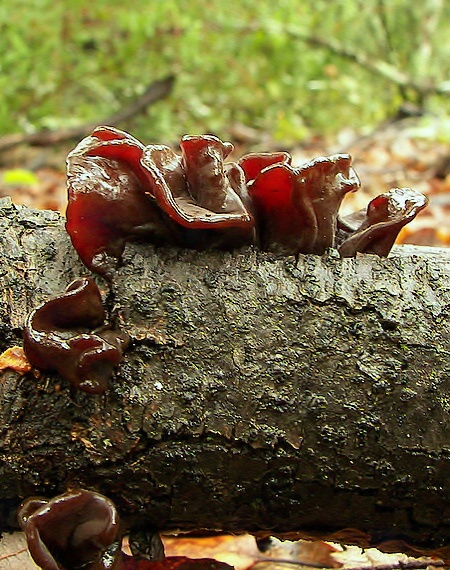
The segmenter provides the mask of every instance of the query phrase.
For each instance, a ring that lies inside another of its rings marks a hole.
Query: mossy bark
[[[62,378],[49,374],[20,376],[11,370],[0,374],[0,480],[1,528],[12,524],[11,514],[21,498],[38,494],[52,496],[76,485],[98,490],[114,500],[127,523],[169,528],[313,533],[321,536],[350,527],[370,534],[371,543],[399,536],[430,549],[450,543],[450,324],[450,251],[421,248],[397,248],[387,260],[368,255],[342,261],[334,251],[322,257],[281,258],[249,249],[226,253],[154,248],[143,244],[130,244],[111,289],[99,279],[110,315],[131,335],[132,343],[105,396],[72,395]],[[19,343],[26,314],[41,300],[62,292],[72,279],[87,273],[72,249],[59,215],[19,208],[4,200],[0,205],[0,349]]]

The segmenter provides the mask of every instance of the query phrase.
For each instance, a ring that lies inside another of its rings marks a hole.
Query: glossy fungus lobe
[[[82,568],[88,570],[103,570],[115,568],[115,562],[120,560],[119,518],[114,505],[109,499],[97,493],[85,490],[75,490],[49,500],[38,498],[27,499],[20,507],[18,513],[18,521],[25,533],[30,554],[37,565],[44,570],[77,570]]]
[[[105,127],[97,128],[91,136],[85,139],[67,156],[68,192],[68,204],[66,214],[66,228],[74,246],[84,264],[90,269],[108,278],[112,278],[127,240],[134,238],[150,239],[156,243],[176,243],[177,230],[148,193],[147,171],[139,166],[144,146],[126,133]]]
[[[341,243],[339,250],[342,257],[353,257],[358,253],[370,253],[382,256],[387,256],[391,249],[402,227],[411,221],[427,204],[428,200],[424,195],[409,188],[395,188],[375,198],[370,202],[366,211],[363,210],[340,220],[339,224],[341,235]]]
[[[249,153],[243,156],[239,159],[238,164],[242,169],[247,183],[255,179],[260,174],[263,169],[275,164],[291,164],[292,159],[290,154],[287,152],[282,151],[278,152]]]
[[[247,207],[248,199],[244,173],[236,163],[224,163],[233,146],[212,136],[183,137],[180,145],[182,154],[178,155],[165,145],[150,145],[145,147],[134,137],[111,127],[97,127],[90,136],[82,140],[67,157],[68,187],[68,199],[66,228],[74,246],[83,262],[89,269],[111,279],[119,263],[126,242],[133,239],[142,239],[157,245],[174,245],[198,248],[240,245],[254,241],[253,218]],[[210,230],[209,236],[201,230]]]
[[[145,149],[142,163],[148,169],[150,176],[150,190],[160,206],[172,219],[185,228],[194,229],[224,229],[232,227],[247,227],[251,230],[253,226],[253,219],[244,204],[247,194],[243,172],[235,163],[223,163],[233,146],[228,143],[224,143],[214,136],[205,136],[183,137],[180,145],[182,152],[181,157],[167,147],[160,145],[150,145]]]
[[[329,157],[320,157],[298,168],[294,168],[286,163],[278,163],[263,169],[249,186],[249,193],[255,206],[262,248],[287,254],[309,253],[321,255],[328,248],[333,246],[337,227],[338,210],[346,193],[356,191],[359,186],[359,180],[351,165],[350,155],[336,155]]]
[[[107,389],[113,369],[120,361],[128,339],[122,332],[104,327],[105,314],[100,293],[92,278],[82,277],[70,284],[64,293],[45,302],[32,311],[27,320],[24,332],[24,349],[29,362],[37,368],[45,370],[55,370],[75,387],[87,393],[94,394],[101,394]]]

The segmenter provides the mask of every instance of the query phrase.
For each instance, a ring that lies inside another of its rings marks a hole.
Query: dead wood
[[[436,548],[450,543],[450,364],[450,251],[427,248],[397,248],[388,260],[368,255],[342,260],[333,252],[321,257],[280,258],[250,249],[228,252],[199,252],[130,244],[111,291],[101,282],[108,307],[134,340],[105,398],[70,393],[68,386],[57,375],[22,376],[7,370],[0,379],[0,528],[12,526],[14,509],[22,498],[37,494],[51,496],[77,485],[98,490],[114,499],[126,522],[161,528],[243,530],[323,536],[352,527],[346,541],[372,544],[399,536],[421,547]],[[20,343],[25,315],[41,300],[63,291],[71,279],[87,273],[73,251],[59,215],[17,207],[5,199],[0,202],[0,349]]]

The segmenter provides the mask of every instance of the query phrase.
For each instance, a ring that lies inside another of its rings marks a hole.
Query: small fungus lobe
[[[83,277],[71,283],[63,294],[42,303],[29,314],[24,331],[24,351],[29,361],[34,367],[44,370],[55,370],[74,387],[89,394],[100,394],[106,391],[114,368],[121,360],[128,341],[127,337],[121,332],[104,326],[105,314],[100,293],[96,284],[91,278]]]
[[[19,524],[25,533],[29,550],[34,562],[44,570],[102,570],[118,568],[121,562],[121,543],[119,533],[119,516],[113,503],[107,498],[94,492],[81,489],[67,492],[50,500],[38,497],[28,499],[19,507],[18,516]]]
[[[382,256],[387,256],[393,245],[401,228],[412,220],[427,205],[428,200],[424,195],[409,188],[395,188],[375,198],[370,202],[366,211],[363,210],[340,220],[340,230],[345,237],[338,249],[342,257],[353,257],[358,253],[370,253]]]

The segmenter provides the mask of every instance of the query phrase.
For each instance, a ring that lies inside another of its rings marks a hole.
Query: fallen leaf
[[[304,540],[292,541],[287,540],[283,541],[273,537],[270,537],[264,546],[263,554],[272,559],[284,563],[288,562],[290,563],[295,562],[313,567],[330,568],[338,568],[342,566],[340,562],[334,558],[333,554],[337,552],[338,548],[329,543],[321,541],[308,541]]]
[[[0,570],[37,570],[39,567],[34,563],[29,554],[24,533],[20,532],[16,532],[12,533],[5,533],[0,540]]]
[[[208,537],[168,537],[162,536],[165,550],[167,556],[185,555],[191,558],[206,556],[231,565],[237,570],[248,570],[258,564],[257,568],[264,568],[258,563],[267,563],[266,568],[275,568],[275,564],[287,563],[292,564],[326,568],[339,568],[342,564],[330,555],[337,551],[336,547],[324,542],[318,541],[313,542],[304,540],[294,541],[282,541],[272,537],[258,544],[254,536],[247,534],[234,536],[230,535],[220,535]]]
[[[32,367],[28,361],[22,348],[18,346],[14,346],[9,348],[0,355],[0,371],[7,369],[11,369],[20,374],[25,374],[31,371]]]
[[[255,537],[249,534],[237,535],[239,536],[227,535],[219,535],[207,537],[186,537],[180,536],[176,537],[162,536],[166,556],[186,556],[190,558],[195,558],[204,557],[211,558],[230,565],[237,570],[246,570],[254,564],[257,558],[261,554],[258,549]]]

